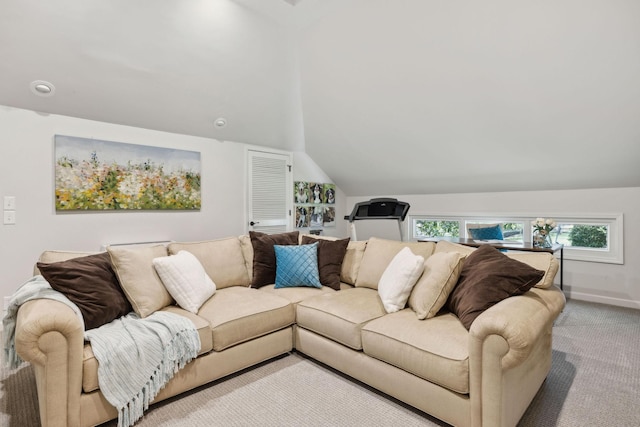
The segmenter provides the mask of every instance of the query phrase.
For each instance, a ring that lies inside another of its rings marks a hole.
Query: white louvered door
[[[292,214],[292,198],[293,186],[291,168],[292,160],[290,154],[286,154],[248,150],[247,154],[248,162],[248,230],[256,231],[271,234],[290,231],[293,225]]]

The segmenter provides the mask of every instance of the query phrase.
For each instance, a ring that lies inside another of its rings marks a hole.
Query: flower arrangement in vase
[[[531,222],[533,229],[533,236],[532,240],[535,247],[548,248],[552,247],[552,244],[550,236],[550,232],[555,228],[557,224],[553,219],[549,218],[548,219],[542,218],[535,218],[537,219]]]

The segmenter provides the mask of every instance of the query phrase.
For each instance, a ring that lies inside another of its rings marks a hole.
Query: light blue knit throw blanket
[[[134,312],[102,326],[85,332],[85,339],[91,342],[92,349],[98,362],[98,378],[100,390],[108,401],[118,410],[118,427],[127,427],[132,425],[140,418],[158,393],[176,372],[196,357],[201,345],[198,333],[193,323],[185,317],[167,312],[156,312],[145,318],[141,318]]]
[[[193,323],[185,317],[167,312],[156,312],[142,320],[133,312],[99,328],[84,332],[85,340],[90,341],[95,356],[99,364],[98,371],[98,378],[100,389],[107,400],[118,409],[118,427],[128,427],[134,424],[143,414],[157,394],[179,369],[196,357],[201,345],[198,333]],[[37,275],[20,286],[13,295],[3,322],[3,333],[5,362],[10,369],[16,369],[22,362],[15,350],[15,330],[17,313],[20,305],[30,300],[44,298],[57,300],[67,305],[75,312],[84,327],[81,310],[61,293],[53,289],[41,275]]]
[[[51,288],[50,284],[40,275],[36,275],[23,284],[16,290],[12,296],[5,316],[3,319],[3,326],[4,356],[5,364],[11,369],[15,369],[23,362],[15,350],[15,330],[17,314],[19,307],[26,302],[31,300],[45,298],[59,301],[70,307],[78,317],[84,328],[84,322],[81,313],[77,306],[61,293]]]

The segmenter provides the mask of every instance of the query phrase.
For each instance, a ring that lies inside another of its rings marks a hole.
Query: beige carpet
[[[424,426],[424,416],[367,390],[355,383],[295,353],[213,386],[191,393],[190,402],[175,398],[172,403],[150,411],[139,424],[140,427],[163,426],[302,426],[313,425],[336,426],[383,426],[400,425],[410,427]],[[104,426],[117,426],[115,421]]]
[[[168,426],[177,427],[213,426],[447,426],[439,421],[372,390],[298,354],[293,353],[214,384],[152,406],[136,427]],[[608,426],[625,427],[640,427],[640,311],[571,300],[554,327],[553,364],[551,372],[520,423],[520,427],[547,426],[572,427]],[[30,427],[39,425],[31,366],[24,365],[15,371],[0,370],[0,427]],[[109,427],[116,426],[116,421],[104,425]]]

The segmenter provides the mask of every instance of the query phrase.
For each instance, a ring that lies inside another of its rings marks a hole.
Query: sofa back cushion
[[[351,285],[355,285],[358,273],[359,272],[363,256],[368,242],[366,241],[349,241],[342,264],[340,274],[340,278],[341,282]]]
[[[113,267],[118,277],[120,284],[135,312],[142,318],[146,317],[156,311],[173,303],[174,301],[158,275],[153,265],[154,258],[167,256],[167,248],[162,245],[139,247],[108,247],[107,249],[110,255]]]
[[[232,286],[249,286],[251,282],[245,261],[241,244],[240,239],[236,237],[196,242],[183,242],[169,243],[168,248],[169,254],[174,255],[183,250],[191,253],[199,260],[207,274],[215,284],[217,289],[220,289]]]
[[[446,240],[441,240],[437,242],[435,248],[434,253],[447,252],[456,252],[462,255],[468,255],[472,253],[476,248],[455,243],[450,242]]]
[[[246,235],[240,235],[239,240],[241,248],[245,263],[245,265],[249,279],[250,284],[253,279],[253,248],[250,237],[247,233]]]
[[[403,248],[408,247],[416,255],[420,255],[426,260],[433,252],[435,248],[435,244],[431,242],[406,242],[382,239],[373,237],[368,240],[362,259],[355,283],[355,287],[366,287],[378,290],[378,284],[382,275],[387,267],[393,259]]]
[[[422,320],[434,317],[445,304],[452,290],[458,281],[466,255],[456,252],[438,252],[429,257],[425,263],[425,270],[413,289],[408,301],[409,306],[415,311],[418,319]]]
[[[517,260],[537,269],[545,272],[543,278],[534,286],[540,288],[550,288],[554,283],[554,279],[559,269],[559,262],[557,258],[550,253],[546,252],[537,252],[533,253],[512,251],[506,253],[507,257]]]

